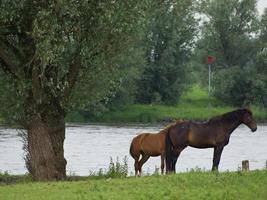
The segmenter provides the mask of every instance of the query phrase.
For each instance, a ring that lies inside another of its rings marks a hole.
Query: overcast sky
[[[262,14],[264,10],[267,6],[267,0],[258,0],[258,7],[257,5],[259,12],[259,14]]]

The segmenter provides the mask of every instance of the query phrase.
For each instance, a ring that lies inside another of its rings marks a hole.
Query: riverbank
[[[142,177],[112,178],[105,178],[97,180],[88,178],[78,181],[52,182],[45,183],[35,182],[31,182],[9,185],[0,185],[0,199],[11,200],[24,200],[47,199],[45,200],[62,199],[66,200],[71,199],[161,199],[188,199],[192,200],[209,199],[238,199],[251,200],[249,199],[265,200],[267,196],[267,170],[255,170],[257,171],[243,172],[229,172],[223,173],[201,172],[197,172],[181,173],[173,175],[158,175]]]
[[[70,113],[65,121],[70,122],[82,122],[86,123],[91,122],[116,123],[153,123],[158,122],[171,121],[174,119],[180,119],[191,120],[204,121],[209,119],[214,116],[220,115],[233,110],[237,108],[224,105],[216,99],[211,99],[209,104],[208,92],[204,90],[197,86],[194,86],[187,94],[183,95],[181,99],[179,104],[175,106],[157,105],[152,104],[150,105],[135,104],[133,105],[122,106],[116,110],[112,110],[104,113],[90,120],[84,117],[77,112]],[[265,110],[257,106],[252,106],[251,109],[257,122],[267,122],[267,114]]]

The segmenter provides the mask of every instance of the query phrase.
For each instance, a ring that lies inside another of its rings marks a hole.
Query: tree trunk
[[[57,118],[47,121],[37,117],[30,122],[27,128],[28,136],[28,157],[27,164],[30,172],[33,176],[34,180],[41,181],[62,180],[66,178],[66,161],[64,157],[64,150],[63,145],[65,137],[65,126],[64,117],[60,118],[62,119]]]

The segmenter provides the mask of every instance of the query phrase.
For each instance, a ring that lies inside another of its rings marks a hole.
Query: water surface
[[[133,137],[142,132],[156,132],[163,128],[162,126],[127,125],[121,126],[95,125],[69,125],[66,130],[66,138],[64,146],[65,150],[65,157],[67,160],[67,174],[87,175],[100,169],[108,169],[111,156],[115,161],[117,156],[121,163],[125,156],[128,156],[129,173],[134,172],[133,161],[129,154],[129,147]],[[253,133],[245,126],[242,125],[235,130],[230,139],[230,141],[223,151],[219,168],[220,171],[236,171],[241,165],[242,160],[250,160],[250,169],[261,169],[265,167],[267,158],[267,125],[259,125],[257,132]],[[7,171],[12,174],[23,174],[27,172],[23,159],[22,140],[19,135],[19,130],[6,128],[0,128],[0,171]],[[213,153],[213,149],[199,149],[187,147],[181,154],[178,160],[176,167],[178,172],[184,172],[196,167],[207,170],[211,169]],[[155,157],[149,159],[143,166],[144,173],[153,173],[160,165],[160,157]]]

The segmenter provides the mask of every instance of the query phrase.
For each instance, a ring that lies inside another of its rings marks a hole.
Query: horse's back
[[[133,138],[130,149],[130,155],[143,153],[152,156],[158,156],[162,154],[164,150],[165,146],[165,135],[163,134],[146,133],[142,133]]]
[[[198,148],[207,148],[212,147],[214,146],[216,142],[215,143],[216,134],[212,126],[210,126],[209,122],[203,122],[199,123],[195,122],[193,122],[190,124],[190,128],[188,132],[188,140],[189,146],[195,147]]]
[[[174,146],[181,147],[190,146],[198,148],[204,148],[211,147],[213,146],[215,141],[214,139],[214,135],[211,130],[207,123],[196,122],[190,121],[186,121],[184,122],[176,125],[171,129],[169,135],[170,133],[171,140]]]
[[[158,156],[162,154],[163,154],[165,146],[165,135],[163,134],[147,134],[143,139],[141,145],[142,145],[142,149],[144,152],[145,153],[151,156]]]

